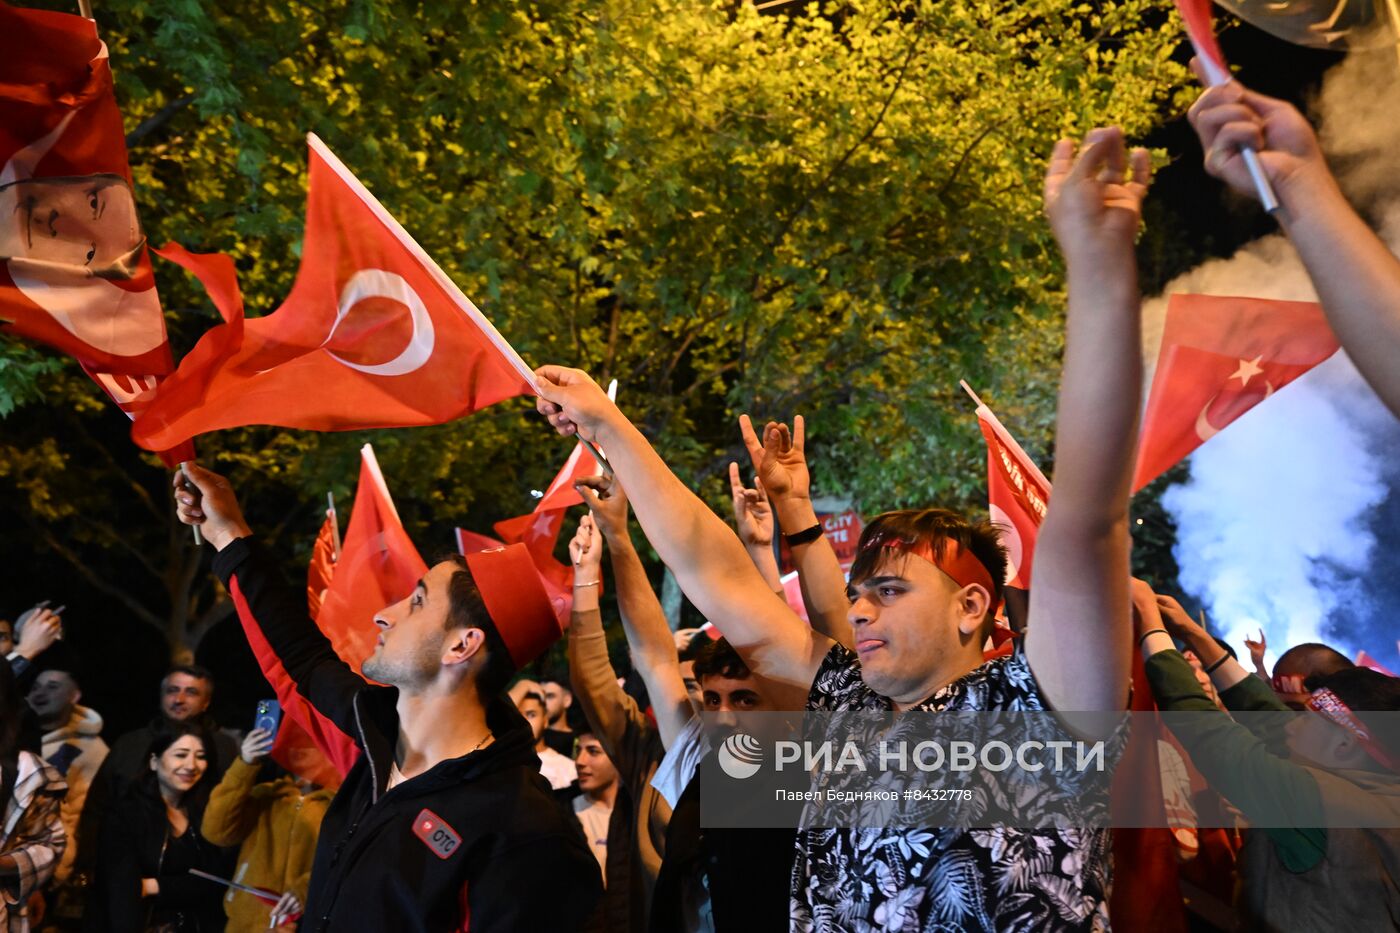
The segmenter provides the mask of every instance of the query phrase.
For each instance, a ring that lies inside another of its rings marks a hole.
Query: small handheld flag
[[[1228,83],[1231,78],[1222,53],[1212,30],[1210,0],[1176,0],[1177,9],[1183,20],[1189,40],[1205,71],[1208,85],[1214,87]],[[1258,154],[1251,148],[1245,147],[1241,153],[1264,209],[1271,214],[1275,213],[1280,205],[1259,161]]]

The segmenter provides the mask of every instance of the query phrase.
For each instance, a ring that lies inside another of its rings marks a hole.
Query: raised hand
[[[760,441],[748,415],[740,415],[741,433],[756,476],[756,483],[760,483],[767,494],[775,499],[810,498],[810,475],[805,455],[805,422],[801,414],[795,417],[791,433],[785,423],[768,422]]]
[[[537,410],[544,414],[560,434],[566,436],[577,435],[591,442],[595,439],[598,428],[607,418],[621,415],[616,405],[589,375],[581,370],[557,366],[544,366],[535,371],[542,393],[537,402]]]
[[[582,479],[575,483],[575,488],[589,510],[595,527],[610,541],[616,542],[628,537],[628,502],[624,490],[614,477],[595,476]]]
[[[1241,154],[1243,147],[1255,149],[1268,180],[1278,189],[1286,189],[1303,180],[1321,181],[1331,179],[1313,128],[1298,110],[1288,103],[1253,92],[1234,80],[1226,84],[1208,88],[1189,109],[1188,118],[1198,134],[1205,156],[1205,169],[1240,193],[1257,199],[1257,193]],[[1199,64],[1193,61],[1199,75]]]
[[[15,649],[18,654],[32,661],[62,638],[62,627],[60,615],[46,607],[36,607],[24,615],[17,623],[20,632]]]
[[[1251,659],[1256,669],[1263,670],[1263,664],[1265,655],[1267,648],[1267,643],[1265,634],[1261,628],[1258,640],[1253,640],[1245,637],[1245,644],[1250,653]]]
[[[234,492],[226,478],[203,468],[192,461],[184,465],[184,475],[177,473],[173,479],[174,492],[179,520],[186,524],[200,526],[206,540],[219,551],[237,538],[249,536],[251,532],[244,520]]]
[[[736,528],[740,538],[749,547],[766,547],[772,544],[775,528],[774,515],[761,479],[755,476],[755,489],[744,488],[737,463],[731,461],[729,471],[732,499]]]
[[[569,545],[569,552],[574,565],[575,575],[575,586],[586,585],[595,585],[601,578],[601,566],[603,546],[601,537],[590,514],[581,518],[576,532]]]
[[[1056,143],[1049,162],[1044,182],[1045,209],[1062,252],[1072,265],[1079,259],[1094,261],[1132,249],[1141,218],[1141,207],[1151,175],[1149,152],[1140,148],[1127,152],[1121,128],[1116,127],[1091,129],[1078,149],[1072,140],[1062,139]]]
[[[1161,594],[1156,594],[1156,603],[1160,611],[1164,625],[1172,636],[1182,639],[1204,632],[1200,624],[1187,613],[1177,600],[1170,596]]]
[[[250,765],[256,764],[269,754],[274,743],[275,737],[271,732],[256,727],[248,733],[241,744],[240,756],[244,762]]]

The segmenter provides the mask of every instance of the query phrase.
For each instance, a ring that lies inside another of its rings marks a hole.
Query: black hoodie
[[[579,827],[553,802],[548,783],[540,776],[530,728],[510,703],[499,697],[486,708],[487,722],[496,740],[477,752],[441,762],[427,772],[386,791],[398,730],[396,688],[370,686],[336,656],[329,642],[307,617],[304,596],[284,584],[275,564],[252,539],[235,540],[215,556],[214,567],[244,614],[258,625],[302,695],[364,749],[324,816],[301,931],[379,930],[490,933],[539,930],[568,931],[581,927],[602,891],[598,868]]]

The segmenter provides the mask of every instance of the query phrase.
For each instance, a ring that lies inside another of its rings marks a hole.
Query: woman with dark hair
[[[113,933],[136,933],[153,930],[169,933],[206,933],[223,929],[222,889],[212,882],[190,874],[192,868],[225,877],[232,863],[232,852],[213,845],[198,832],[213,780],[208,779],[207,735],[198,728],[178,722],[158,732],[147,751],[149,769],[108,814],[99,839],[97,896],[101,902],[88,911],[105,919],[105,928]]]
[[[53,768],[32,752],[19,749],[23,705],[15,677],[8,664],[0,663],[0,800],[4,802],[0,814],[0,927],[6,933],[25,933],[28,929],[27,904],[29,897],[49,880],[63,853],[67,839],[59,815],[60,805],[67,788],[63,780]]]

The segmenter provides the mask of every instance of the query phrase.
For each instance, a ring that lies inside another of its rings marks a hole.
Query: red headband
[[[1370,732],[1344,701],[1328,688],[1323,688],[1313,692],[1306,702],[1307,707],[1355,736],[1363,748],[1371,758],[1392,772],[1400,773],[1400,764],[1371,738]]]
[[[515,666],[519,669],[539,657],[562,635],[562,627],[524,543],[515,543],[504,547],[480,551],[466,555],[465,559],[488,612],[504,642]]]
[[[932,542],[915,542],[893,537],[878,536],[866,545],[866,549],[877,547],[901,551],[921,558],[931,563],[962,587],[974,584],[983,587],[993,601],[988,612],[994,611],[999,601],[991,574],[984,564],[968,549],[963,548],[955,539],[943,537],[942,558],[938,557]]]

